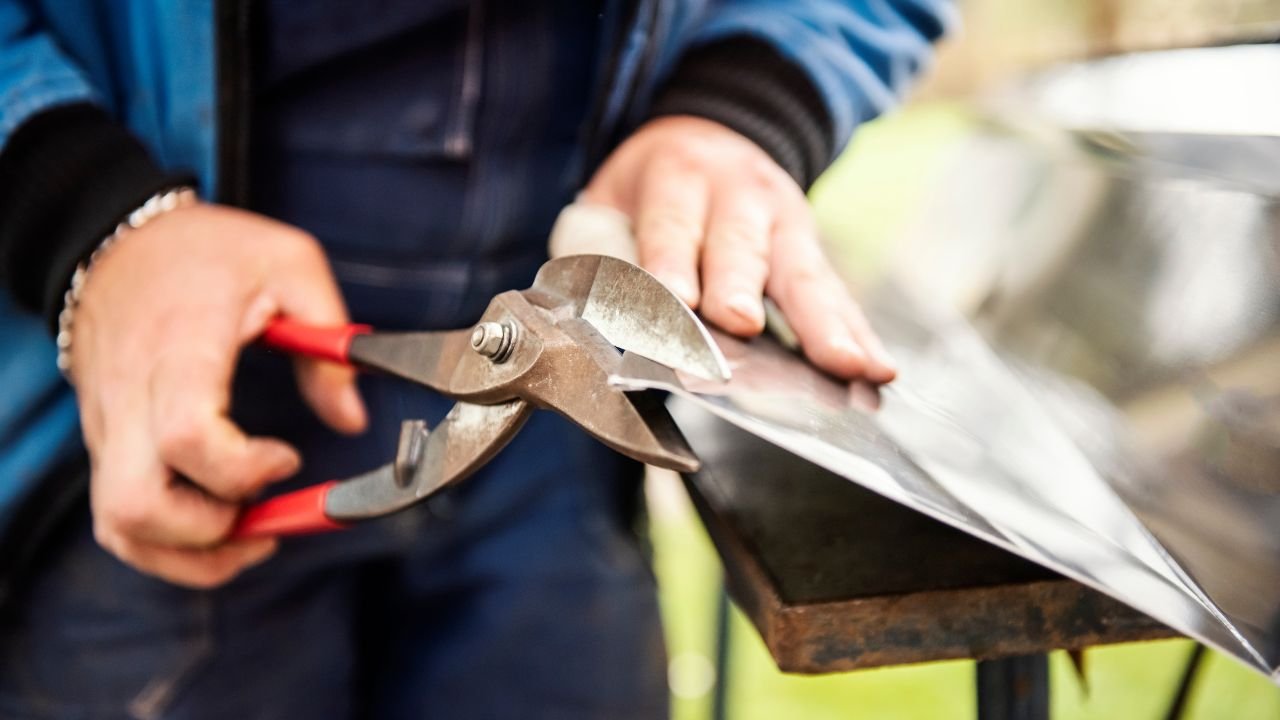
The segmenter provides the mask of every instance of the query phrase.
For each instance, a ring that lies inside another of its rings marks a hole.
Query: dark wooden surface
[[[1049,570],[886,499],[724,423],[716,423],[714,438],[690,438],[706,469],[686,479],[686,485],[724,563],[730,594],[753,621],[782,671],[818,673],[955,658],[991,659],[1118,642],[1175,636],[1172,630],[1143,614]]]

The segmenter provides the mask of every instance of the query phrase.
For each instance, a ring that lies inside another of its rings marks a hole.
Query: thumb
[[[634,264],[639,262],[630,218],[625,213],[610,206],[580,199],[562,209],[554,224],[549,239],[549,254],[552,258],[586,253],[612,256]]]

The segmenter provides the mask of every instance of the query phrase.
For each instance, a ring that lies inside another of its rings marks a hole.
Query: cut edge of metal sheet
[[[1133,523],[1141,527],[1182,585],[1176,584],[1168,577],[1143,564],[1151,579],[1157,579],[1184,604],[1197,609],[1197,614],[1237,642],[1235,649],[1163,611],[1153,603],[1122,596],[1115,588],[1055,561],[1049,556],[1034,552],[1002,534],[989,535],[923,503],[913,502],[911,498],[883,492],[884,483],[869,483],[862,473],[871,472],[891,477],[887,471],[868,459],[857,468],[839,467],[829,458],[797,455],[803,459],[948,525],[1069,577],[1154,617],[1182,632],[1201,640],[1266,676],[1280,681],[1280,668],[1272,668],[1203,592],[1150,533],[1136,516],[1132,516]],[[610,382],[629,390],[659,390],[672,393],[672,414],[679,424],[682,403],[709,413],[789,452],[796,453],[788,439],[800,433],[789,428],[776,427],[723,406],[686,388],[675,373],[639,357],[636,362],[624,366],[619,374],[611,377]],[[841,450],[846,457],[853,454]]]
[[[1221,627],[1240,642],[1240,649],[1233,649],[1196,631],[1188,630],[1184,623],[1169,620],[1161,611],[1118,595],[1114,589],[1089,577],[1077,574],[1067,567],[1045,558],[1033,556],[1017,544],[1001,536],[989,536],[973,532],[972,528],[943,513],[935,511],[927,506],[904,503],[914,510],[1009,552],[1053,570],[1168,624],[1175,629],[1210,645],[1280,684],[1280,667],[1273,670],[1248,642],[1243,639],[1231,624],[1223,619],[1220,612],[1212,612],[1194,597],[1184,594],[1184,598],[1195,601],[1195,606],[1205,610]],[[775,429],[764,423],[752,421],[684,389],[657,383],[629,383],[628,388],[670,391],[674,397],[669,402],[675,405],[671,413],[678,423],[681,415],[680,405],[685,403],[707,412],[783,449],[791,452],[779,439]],[[848,468],[838,469],[816,460],[804,458],[839,476],[850,480],[896,502],[903,502],[900,498],[885,494],[851,476]],[[885,473],[883,469],[869,461],[857,469]],[[1177,590],[1176,586],[1169,584],[1170,590]],[[1240,651],[1247,653],[1250,657],[1243,657]]]

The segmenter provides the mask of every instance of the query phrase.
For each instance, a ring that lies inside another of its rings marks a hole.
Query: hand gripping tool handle
[[[346,525],[330,519],[325,512],[326,502],[329,493],[339,481],[331,480],[271,498],[248,507],[241,515],[229,538],[233,540],[249,538],[309,534],[344,529]]]
[[[357,336],[372,333],[370,325],[354,324],[326,327],[309,325],[286,318],[276,318],[266,327],[261,339],[267,346],[280,350],[304,356],[346,364],[350,363],[349,354],[353,339]]]
[[[307,534],[342,529],[346,525],[331,520],[325,513],[325,504],[329,492],[339,481],[332,480],[274,497],[250,506],[241,515],[230,536],[232,540],[258,537]],[[349,364],[349,350],[355,336],[372,333],[372,329],[369,325],[353,324],[334,326],[313,326],[282,317],[273,319],[262,334],[262,342],[269,347],[299,355],[345,364]]]

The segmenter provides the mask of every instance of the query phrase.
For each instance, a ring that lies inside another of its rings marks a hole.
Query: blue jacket
[[[86,101],[97,104],[129,128],[163,167],[191,169],[207,194],[235,203],[235,146],[236,44],[243,44],[243,0],[0,0],[0,153],[15,130],[44,110]],[[730,37],[751,37],[767,44],[807,74],[828,113],[833,149],[843,147],[857,126],[891,106],[930,57],[930,43],[953,23],[953,9],[947,0],[630,0],[606,0],[605,24],[612,34],[605,38],[607,74],[597,96],[597,139],[604,147],[645,118],[655,91],[687,51]],[[46,324],[0,292],[0,523],[54,465],[79,450],[79,434],[74,395],[54,368],[54,349]]]

